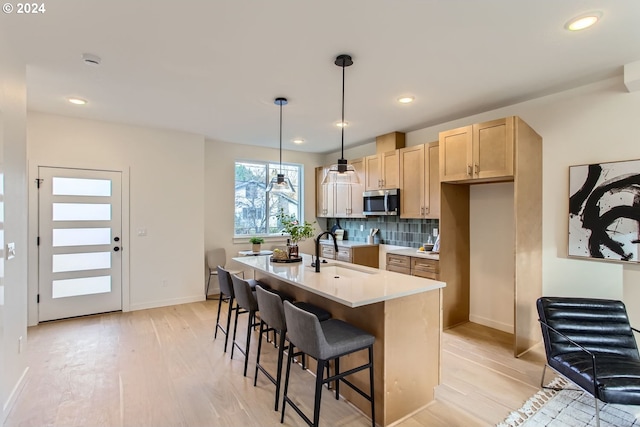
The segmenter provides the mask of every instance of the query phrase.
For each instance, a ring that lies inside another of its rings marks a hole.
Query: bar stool
[[[284,350],[287,349],[286,342],[286,334],[287,328],[284,314],[283,301],[288,300],[272,289],[264,289],[261,284],[256,287],[256,297],[260,314],[260,328],[256,361],[256,366],[254,378],[254,387],[257,386],[258,371],[262,372],[276,387],[274,410],[278,410],[282,372],[282,366]],[[274,331],[274,342],[276,333],[279,336],[277,369],[275,378],[260,364],[260,360],[262,345],[262,338],[264,333],[268,333]],[[293,304],[313,313],[319,319],[326,320],[330,318],[331,314],[327,311],[321,308],[305,302],[294,302]],[[304,353],[303,356],[303,366],[305,362]]]
[[[245,356],[244,369],[243,375],[246,376],[248,364],[248,357],[250,352],[251,332],[251,328],[257,326],[256,317],[258,310],[258,306],[254,290],[248,281],[237,276],[231,276],[233,288],[236,300],[238,306],[236,310],[232,343],[231,358],[233,358],[234,350],[237,347],[241,353]],[[245,348],[243,350],[236,341],[237,327],[239,314],[243,314],[248,312],[249,316],[247,323]]]
[[[238,309],[238,306],[234,307],[234,303],[235,297],[232,282],[232,275],[230,271],[220,266],[217,266],[217,272],[220,290],[220,296],[218,306],[218,311],[216,321],[216,325],[214,333],[214,339],[217,338],[218,329],[220,329],[225,335],[224,353],[227,351],[228,337],[228,333],[230,325],[232,313],[233,311]],[[220,318],[221,308],[223,300],[228,301],[229,305],[227,316],[227,320],[226,327],[223,327],[220,323]],[[258,282],[252,279],[246,280],[254,289]]]
[[[284,310],[290,344],[285,380],[281,422],[284,422],[285,409],[287,403],[302,417],[309,426],[317,427],[319,422],[322,385],[327,383],[335,381],[335,397],[339,400],[339,384],[343,382],[371,402],[371,426],[375,427],[374,382],[373,373],[373,345],[375,340],[374,336],[346,322],[335,319],[330,319],[321,323],[313,314],[296,307],[289,302],[284,301]],[[316,377],[313,422],[302,411],[288,396],[288,388],[294,347],[316,359],[318,363]],[[368,363],[341,373],[338,358],[364,349],[368,350]],[[369,395],[349,381],[345,377],[365,369],[369,369],[370,391]],[[335,360],[335,374],[324,379],[324,369],[331,360]]]

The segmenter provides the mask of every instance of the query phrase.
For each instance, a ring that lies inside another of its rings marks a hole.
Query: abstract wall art
[[[640,160],[625,161],[573,166],[569,167],[569,184],[570,188],[569,209],[569,234],[568,251],[570,256],[619,261],[639,262],[640,236]]]

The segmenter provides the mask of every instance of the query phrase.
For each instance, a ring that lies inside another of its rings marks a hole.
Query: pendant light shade
[[[272,178],[266,190],[267,192],[276,193],[294,193],[295,191],[291,182],[289,178],[284,176],[282,172],[282,107],[288,103],[287,99],[279,97],[275,99],[274,103],[280,107],[280,141],[279,145],[280,159],[280,170],[276,177]]]
[[[342,68],[342,109],[341,132],[341,156],[336,164],[331,165],[322,182],[322,184],[336,183],[349,184],[359,184],[359,177],[353,165],[350,165],[344,157],[344,130],[345,126],[344,113],[345,81],[345,68],[351,66],[353,63],[351,55],[342,54],[337,56],[334,64]]]

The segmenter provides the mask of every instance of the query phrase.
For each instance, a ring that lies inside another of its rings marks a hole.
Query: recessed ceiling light
[[[87,101],[83,99],[79,98],[71,97],[73,98],[68,98],[68,101],[73,104],[78,105],[83,105],[87,104]]]
[[[304,139],[303,139],[297,138],[299,139],[293,139],[292,142],[296,144],[300,144],[304,143]]]
[[[350,124],[349,123],[345,121],[346,122],[337,122],[336,125],[338,127],[346,127]]]
[[[406,97],[401,97],[397,100],[399,103],[406,104],[413,102],[415,99],[414,97],[410,96],[404,96]]]
[[[585,29],[595,24],[602,16],[602,12],[591,12],[586,14],[581,15],[570,20],[565,24],[565,29],[572,31],[577,31]]]

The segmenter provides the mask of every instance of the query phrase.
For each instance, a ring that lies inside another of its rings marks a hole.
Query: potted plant
[[[300,223],[293,214],[285,214],[283,209],[281,209],[277,216],[278,219],[282,226],[282,233],[289,234],[290,238],[289,257],[298,257],[298,242],[304,240],[304,239],[313,237],[314,231],[313,224],[306,221]]]
[[[264,239],[261,237],[254,236],[249,239],[250,243],[252,243],[252,251],[255,252],[260,252],[261,248],[261,244],[264,243]]]

